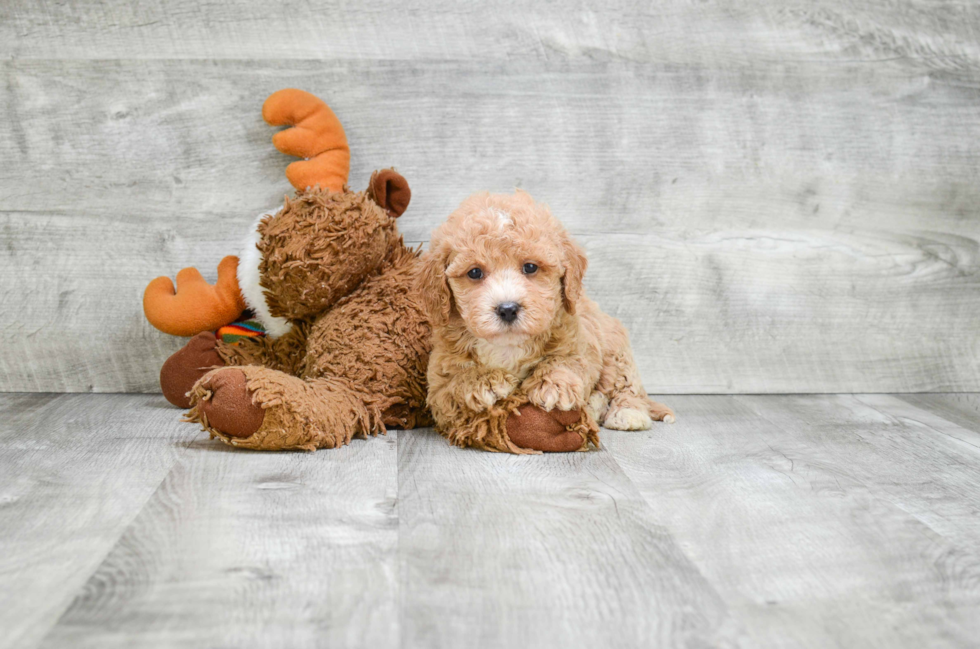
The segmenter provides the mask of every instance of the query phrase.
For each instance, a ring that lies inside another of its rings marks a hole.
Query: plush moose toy
[[[152,325],[169,334],[194,337],[166,361],[161,371],[161,389],[171,404],[190,409],[186,417],[225,442],[238,447],[267,450],[333,448],[347,443],[355,436],[375,435],[389,427],[412,428],[433,423],[426,405],[426,371],[430,349],[430,330],[415,290],[420,251],[406,248],[395,224],[409,205],[411,194],[407,181],[392,169],[375,172],[363,193],[348,190],[349,150],[341,123],[325,103],[304,91],[289,89],[273,93],[263,105],[263,117],[269,124],[292,126],[274,135],[273,143],[279,151],[305,158],[288,166],[286,175],[297,191],[279,210],[259,217],[239,258],[227,257],[219,264],[217,284],[209,285],[193,267],[178,272],[176,289],[166,276],[153,280],[144,293],[144,310]],[[518,453],[583,450],[598,440],[580,412],[546,412],[513,398],[498,404],[472,425],[481,432],[466,443],[489,450]],[[233,324],[247,309],[257,322]]]

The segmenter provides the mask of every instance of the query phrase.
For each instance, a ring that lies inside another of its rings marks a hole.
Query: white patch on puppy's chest
[[[480,363],[490,368],[503,369],[517,376],[522,380],[530,373],[531,365],[525,362],[527,354],[522,345],[516,345],[494,344],[480,338],[475,347],[475,352]]]

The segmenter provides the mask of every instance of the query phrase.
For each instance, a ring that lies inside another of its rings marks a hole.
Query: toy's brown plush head
[[[395,244],[400,242],[395,221],[408,206],[410,190],[404,178],[391,169],[374,173],[368,190],[364,192],[332,192],[315,188],[301,191],[292,199],[287,199],[281,212],[273,219],[266,219],[258,224],[259,279],[271,316],[295,320],[328,307],[353,289],[367,276],[379,268]]]

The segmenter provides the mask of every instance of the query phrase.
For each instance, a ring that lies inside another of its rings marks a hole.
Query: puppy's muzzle
[[[506,323],[511,323],[515,321],[521,308],[521,305],[515,302],[503,302],[496,306],[495,311],[498,317]]]

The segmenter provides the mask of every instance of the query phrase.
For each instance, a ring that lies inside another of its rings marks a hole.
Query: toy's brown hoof
[[[562,411],[555,409],[551,411],[545,411],[532,404],[525,404],[519,408],[520,415],[512,414],[507,419],[507,433],[513,443],[522,448],[548,452],[571,452],[580,450],[584,444],[582,436],[574,431],[569,431],[566,427],[578,423],[582,415],[581,411]]]
[[[162,366],[160,373],[160,385],[165,398],[173,405],[186,409],[190,407],[190,400],[187,394],[199,379],[215,367],[225,366],[224,362],[216,351],[217,339],[212,332],[202,332],[193,337],[184,347],[169,357]]]
[[[264,420],[265,411],[252,402],[252,395],[246,386],[246,375],[238,368],[231,367],[213,373],[200,384],[208,393],[196,406],[206,419],[209,426],[227,436],[242,439],[250,437],[260,428]]]

